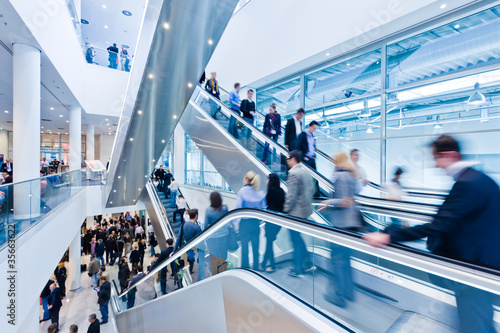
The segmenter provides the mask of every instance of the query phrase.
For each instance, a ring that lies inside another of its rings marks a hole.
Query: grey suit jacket
[[[288,190],[284,207],[284,212],[292,216],[305,219],[309,217],[312,213],[312,203],[315,190],[313,180],[307,171],[301,165],[297,165],[289,170],[287,181],[287,186]]]

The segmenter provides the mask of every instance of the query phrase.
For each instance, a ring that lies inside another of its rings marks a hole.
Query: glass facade
[[[476,168],[483,170],[500,183],[499,168],[495,168],[500,158],[499,146],[491,143],[500,141],[500,17],[500,5],[489,9],[456,18],[451,16],[445,24],[424,23],[430,28],[423,27],[414,35],[400,35],[375,44],[373,49],[342,56],[316,68],[294,74],[295,79],[273,83],[257,89],[258,110],[267,114],[270,103],[275,103],[285,122],[300,106],[304,106],[307,113],[305,119],[306,124],[315,119],[321,125],[316,134],[318,148],[331,155],[340,150],[347,151],[355,148],[360,150],[360,165],[364,167],[369,180],[379,183],[392,179],[394,170],[400,166],[406,171],[401,181],[405,186],[448,189],[452,182],[442,171],[435,168],[428,145],[440,134],[449,134],[460,140],[464,159],[476,162]],[[322,170],[327,176],[330,171]]]
[[[40,153],[40,158],[41,160],[44,156],[48,161],[52,161],[55,157],[58,161],[63,161],[64,165],[68,165],[69,161],[69,135],[59,134],[46,133],[41,135],[40,142],[41,142]],[[86,157],[86,136],[82,134],[81,139],[81,144],[82,164]]]
[[[185,184],[201,186],[226,191],[231,191],[230,187],[209,161],[198,148],[188,135],[185,136],[186,139]]]

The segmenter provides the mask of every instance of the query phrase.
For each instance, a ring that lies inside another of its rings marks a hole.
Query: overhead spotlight
[[[103,26],[105,27],[103,28],[108,29],[108,26],[106,25]]]
[[[165,143],[165,140],[160,141],[163,143]]]
[[[192,88],[193,86],[194,85],[190,82],[188,82],[187,86],[189,87],[187,88]]]
[[[149,73],[148,76],[149,79],[153,79],[154,77],[155,76],[151,73]]]
[[[328,123],[325,119],[321,125],[321,128],[324,129],[329,129],[330,127],[329,123]]]
[[[60,115],[58,116],[62,118],[63,116],[64,115]]]
[[[105,119],[105,121],[109,121],[109,119]]]
[[[482,123],[489,122],[489,112],[487,108],[483,108],[485,109],[481,109],[480,116],[480,122]]]
[[[170,29],[170,24],[168,22],[164,22],[163,24],[163,28],[167,30]]]
[[[372,128],[372,126],[369,126],[366,132],[368,134],[373,134],[374,132]]]
[[[50,110],[54,110],[54,107],[50,107]]]
[[[110,124],[108,123],[105,125],[110,126]]]
[[[104,3],[102,6],[103,9],[106,9],[107,7]]]
[[[7,110],[3,111],[6,113],[9,113],[9,111]]]
[[[174,114],[173,119],[177,119],[177,115],[175,115]]]
[[[110,204],[113,204],[113,202],[110,202]]]
[[[347,66],[350,66],[350,63],[347,63]]]
[[[209,39],[208,42],[209,45],[213,45],[213,40],[211,39]]]
[[[138,113],[140,116],[142,114],[142,110],[138,110],[137,114]]]
[[[456,24],[454,27],[455,29],[459,29],[460,28],[460,24]]]
[[[66,120],[66,123],[69,123],[69,120]]]
[[[440,121],[440,116],[436,116],[436,122],[434,126],[432,127],[435,129],[442,129],[443,127],[443,126]]]
[[[133,138],[128,139],[131,141],[133,141]]]
[[[326,55],[327,57],[330,56],[330,53],[327,52]]]
[[[447,6],[447,4],[443,3],[440,7],[441,9],[445,9]]]
[[[116,177],[119,179],[122,177],[120,176]]]
[[[475,91],[474,92],[469,98],[467,102],[470,105],[480,105],[485,103],[486,101],[485,96],[481,93],[478,91],[480,86],[477,82],[474,86]]]
[[[42,129],[45,127],[41,126],[41,130]]]

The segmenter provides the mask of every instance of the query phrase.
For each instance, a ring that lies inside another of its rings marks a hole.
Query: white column
[[[30,45],[15,43],[13,47],[13,163],[13,182],[19,182],[40,177],[40,110],[40,87],[41,69],[40,50]],[[35,182],[30,182],[14,186],[14,213],[16,219],[28,219],[39,214],[40,204],[40,185]]]
[[[68,272],[68,276],[71,282],[70,283],[69,290],[75,290],[81,287],[81,266],[80,268],[81,263],[81,232],[82,231],[78,230],[71,243],[69,247],[69,255]]]
[[[174,145],[175,143],[174,152],[174,164],[172,172],[176,180],[180,184],[185,184],[185,150],[186,148],[185,143],[186,141],[185,136],[185,132],[182,127],[178,124],[174,130]]]
[[[70,171],[76,170],[80,170],[82,161],[81,156],[81,134],[82,130],[81,125],[81,106],[71,106],[69,113],[69,139],[70,143],[69,156]]]
[[[86,138],[86,159],[89,160],[94,160],[95,158],[95,134],[94,125],[87,125]]]
[[[94,216],[90,216],[86,218],[86,224],[87,230],[90,230],[94,225]]]

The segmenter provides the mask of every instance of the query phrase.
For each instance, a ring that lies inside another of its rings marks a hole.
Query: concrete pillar
[[[70,283],[69,290],[75,290],[81,287],[81,266],[80,268],[81,263],[81,230],[78,230],[71,243],[69,247],[69,255],[68,272],[68,276],[71,282]]]
[[[13,163],[13,181],[18,182],[40,178],[40,113],[41,109],[40,104],[41,93],[40,88],[41,69],[40,50],[30,45],[15,43],[13,47]],[[29,219],[40,214],[40,186],[39,182],[34,181],[14,186],[14,219]]]
[[[94,139],[95,134],[94,125],[87,125],[86,140],[86,159],[89,160],[94,160],[95,158],[95,137]]]
[[[81,156],[81,131],[82,133],[81,124],[81,106],[71,106],[69,113],[69,139],[70,143],[69,156],[70,171],[76,170],[80,170],[82,161]]]

